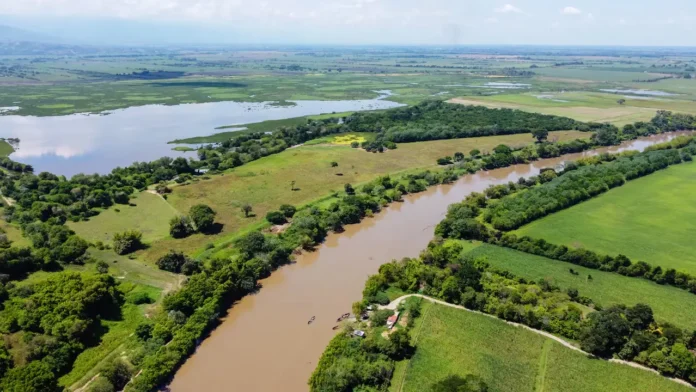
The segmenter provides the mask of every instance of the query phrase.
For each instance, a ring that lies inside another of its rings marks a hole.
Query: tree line
[[[311,249],[322,241],[330,231],[342,231],[345,225],[357,223],[362,219],[375,213],[391,202],[400,200],[404,194],[423,191],[430,185],[452,182],[458,177],[453,171],[445,171],[438,173],[426,171],[395,178],[384,176],[355,189],[348,183],[343,194],[325,208],[312,207],[297,211],[291,206],[284,205],[278,212],[286,219],[291,217],[292,221],[286,231],[277,235],[266,235],[255,231],[240,237],[234,244],[231,258],[214,258],[208,263],[195,263],[195,269],[182,288],[164,297],[162,312],[152,320],[138,327],[142,346],[134,357],[135,363],[142,371],[127,388],[133,391],[150,391],[164,383],[193,351],[199,339],[218,323],[217,316],[235,301],[257,289],[259,279],[269,276],[273,270],[289,262],[293,251],[298,248]],[[182,254],[172,252],[158,261],[160,268],[183,273],[189,260]],[[272,214],[270,218],[276,220],[278,214]]]
[[[527,179],[521,178],[518,182],[491,186],[482,193],[472,193],[460,203],[449,206],[446,218],[436,226],[436,234],[445,238],[479,240],[533,254],[595,269],[616,272],[625,276],[646,278],[660,284],[667,284],[696,293],[696,277],[671,268],[663,270],[660,266],[653,266],[643,261],[633,262],[627,257],[622,255],[614,257],[583,249],[572,249],[565,246],[551,244],[542,239],[520,237],[503,231],[515,229],[537,218],[588,199],[628,180],[652,173],[669,165],[689,161],[696,149],[691,138],[678,138],[669,142],[653,146],[651,150],[642,153],[628,152],[616,155],[603,154],[570,163],[558,174],[552,169],[542,170],[539,176],[534,176]],[[486,226],[484,222],[492,223],[493,229]],[[483,216],[483,222],[478,220],[478,216]]]
[[[625,276],[646,278],[659,284],[670,285],[696,294],[696,276],[670,268],[664,269],[659,266],[654,266],[644,261],[634,262],[626,256],[620,254],[615,257],[599,254],[593,251],[581,248],[575,249],[549,243],[543,239],[534,239],[528,236],[518,237],[510,233],[505,233],[499,238],[489,237],[488,242],[493,244],[544,257],[571,263],[589,268],[615,272]]]
[[[574,165],[567,167],[562,175],[546,183],[526,189],[512,197],[504,197],[491,204],[484,213],[484,220],[497,229],[506,231],[516,229],[523,225],[552,213],[569,207],[596,196],[633,179],[645,176],[672,165],[692,160],[692,154],[696,153],[696,144],[684,148],[653,151],[616,158],[612,155],[602,156],[612,160],[603,164],[582,166]]]
[[[680,130],[691,130],[696,129],[696,118],[690,115],[676,114],[666,111],[658,111],[655,117],[649,122],[640,121],[632,124],[626,124],[622,129],[606,124],[600,127],[592,127],[593,133],[589,140],[579,139],[566,142],[548,142],[549,131],[537,128],[531,130],[532,136],[537,139],[537,143],[520,148],[512,148],[503,144],[499,145],[491,152],[482,153],[478,150],[472,150],[469,157],[462,152],[457,152],[452,156],[448,156],[436,159],[439,165],[456,164],[476,168],[476,163],[487,170],[535,161],[541,158],[547,158],[558,157],[566,154],[582,152],[602,146],[619,145],[622,141],[633,140],[641,137]],[[672,148],[679,148],[685,146],[691,140],[686,137],[679,137],[672,142]],[[651,147],[647,151],[661,147]]]
[[[638,304],[633,306],[615,305],[605,308],[580,295],[576,289],[572,288],[562,291],[548,280],[531,281],[515,276],[507,271],[490,267],[484,259],[473,259],[462,254],[464,248],[458,241],[435,239],[417,258],[391,262],[380,267],[379,273],[368,278],[363,293],[363,304],[372,303],[389,289],[396,289],[406,293],[419,293],[496,316],[502,319],[522,324],[579,341],[582,349],[598,357],[607,358],[615,357],[639,363],[654,369],[667,376],[676,377],[696,385],[696,357],[689,350],[696,350],[696,332],[683,330],[670,323],[655,320],[652,309],[646,304]],[[593,311],[585,315],[579,305],[589,306]],[[327,356],[343,354],[326,352]]]

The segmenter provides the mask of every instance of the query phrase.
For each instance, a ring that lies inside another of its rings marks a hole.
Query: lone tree
[[[195,225],[196,229],[201,232],[205,232],[210,230],[212,228],[216,214],[209,206],[203,204],[199,204],[192,207],[189,211],[189,216]]]
[[[351,184],[348,183],[344,185],[344,189],[347,194],[350,195],[354,195],[355,193],[355,191]]]
[[[137,250],[142,247],[142,233],[136,230],[128,230],[121,233],[116,233],[113,237],[113,248],[116,254],[120,255],[124,255],[132,252]]]
[[[534,138],[535,137],[539,143],[541,143],[547,139],[549,134],[548,130],[544,129],[535,129],[531,131]]]
[[[185,238],[195,231],[194,230],[189,217],[183,216],[174,216],[170,221],[170,235],[174,238]]]
[[[275,225],[280,225],[284,224],[288,221],[287,220],[284,214],[280,211],[271,211],[267,213],[266,218],[267,221]]]
[[[249,203],[242,205],[241,209],[242,211],[245,215],[245,217],[249,217],[249,215],[252,211],[252,207]]]
[[[96,268],[98,273],[100,274],[104,274],[108,273],[109,269],[109,265],[105,261],[101,260],[96,263]]]
[[[626,101],[625,99],[620,99],[616,101],[618,102],[617,103],[620,105],[624,105]]]

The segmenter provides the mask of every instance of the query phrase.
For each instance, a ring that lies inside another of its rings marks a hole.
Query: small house
[[[353,331],[353,336],[364,338],[366,335],[366,333],[364,331],[360,330],[357,330]]]
[[[387,320],[386,325],[388,329],[392,329],[397,322],[399,317],[400,312],[396,312],[394,315],[390,316]]]

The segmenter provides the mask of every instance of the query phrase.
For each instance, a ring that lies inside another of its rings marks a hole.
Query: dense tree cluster
[[[435,240],[417,259],[405,259],[382,265],[378,274],[369,277],[363,292],[364,302],[374,302],[374,298],[391,287],[407,293],[419,293],[494,315],[502,319],[523,324],[580,341],[583,349],[590,353],[603,357],[617,357],[638,362],[655,369],[663,374],[680,378],[696,384],[696,356],[688,350],[696,348],[696,334],[684,331],[666,322],[657,322],[650,307],[641,303],[631,307],[616,305],[603,309],[586,297],[580,296],[575,288],[562,292],[547,280],[532,282],[514,276],[508,272],[491,267],[482,259],[473,260],[462,255],[463,248],[459,242]],[[577,303],[596,308],[586,316]]]
[[[13,161],[7,157],[2,157],[0,160],[0,166],[11,171],[22,173],[31,173],[34,171],[32,166]]]
[[[532,130],[532,134],[539,142],[519,149],[501,149],[497,147],[493,152],[481,155],[480,151],[470,157],[464,157],[461,152],[459,157],[455,156],[454,162],[461,162],[460,166],[470,168],[475,171],[482,167],[488,170],[523,163],[527,163],[543,158],[559,157],[566,154],[582,152],[602,146],[618,145],[621,141],[632,140],[640,137],[678,130],[689,130],[696,129],[696,117],[663,111],[659,111],[650,123],[640,122],[625,125],[621,130],[609,124],[582,124],[578,127],[583,129],[587,126],[595,132],[589,140],[579,139],[566,142],[547,142],[548,131],[541,129]],[[671,148],[680,148],[691,142],[690,138],[683,136],[677,138],[671,142]],[[444,157],[436,160],[439,165],[446,165],[454,163],[451,157]],[[664,149],[664,147],[652,146],[646,150]]]
[[[317,392],[347,392],[357,390],[386,391],[393,373],[395,364],[387,355],[375,350],[363,340],[354,339],[344,334],[339,334],[328,345],[309,381],[310,391]]]
[[[484,219],[494,227],[501,230],[512,230],[532,221],[557,211],[571,206],[605,192],[612,188],[623,185],[627,181],[650,174],[656,171],[682,162],[682,152],[691,155],[691,148],[680,151],[674,149],[648,152],[627,157],[623,157],[603,164],[585,166],[569,172],[547,183],[531,188],[512,197],[505,197],[489,206],[484,215]]]
[[[11,340],[11,346],[0,350],[0,375],[2,390],[9,391],[58,391],[57,380],[59,376],[68,372],[78,354],[99,335],[100,319],[118,319],[120,315],[120,307],[123,302],[123,294],[118,290],[116,280],[108,275],[85,276],[80,274],[63,272],[35,284],[16,285],[10,282],[4,289],[7,298],[2,304],[3,308],[0,312],[0,331],[4,334],[14,334],[21,339]],[[10,348],[16,353],[22,353],[20,357],[15,356],[13,360],[3,362],[3,351]]]
[[[546,281],[530,282],[515,277],[508,272],[491,268],[482,260],[474,260],[461,256],[463,247],[456,240],[443,243],[436,241],[431,243],[419,258],[396,261],[381,266],[378,275],[370,276],[363,292],[364,301],[373,302],[378,293],[386,290],[391,286],[408,293],[419,293],[494,315],[506,320],[522,323],[533,327],[572,338],[579,338],[581,330],[579,323],[582,318],[582,310],[572,302],[579,302],[585,305],[593,305],[591,299],[584,297],[571,297]]]
[[[207,145],[198,150],[198,157],[209,170],[224,170],[240,166],[263,157],[281,152],[288,148],[323,136],[350,131],[338,118],[328,118],[320,120],[310,120],[306,123],[292,127],[282,127],[270,133],[259,132],[247,133],[215,145]]]
[[[200,262],[191,259],[181,252],[170,250],[168,253],[158,259],[156,263],[159,268],[163,270],[175,273],[181,273],[185,275],[191,275],[200,271],[201,267]]]
[[[653,311],[648,305],[638,304],[632,307],[617,305],[598,312],[591,313],[584,322],[581,338],[581,346],[584,350],[601,357],[609,357],[616,356],[624,360],[636,362],[657,370],[663,375],[678,378],[696,385],[696,356],[690,351],[695,349],[696,341],[694,333],[688,333],[675,326],[668,323],[657,323],[653,317]]]
[[[411,357],[416,349],[411,344],[409,331],[415,318],[420,315],[421,298],[412,298],[399,305],[400,311],[408,314],[409,325],[392,330],[386,338],[382,336],[375,327],[384,325],[387,318],[393,314],[394,310],[383,310],[375,311],[370,317],[371,326],[368,330],[367,336],[363,338],[352,337],[348,333],[352,331],[351,326],[333,339],[327,347],[309,381],[310,390],[318,392],[330,391],[337,392],[346,392],[359,390],[372,391],[387,391],[396,361]]]
[[[378,140],[396,142],[412,142],[430,140],[526,133],[536,129],[544,129],[548,131],[579,129],[583,124],[569,118],[532,113],[509,109],[492,109],[481,106],[473,106],[452,104],[441,101],[427,101],[420,104],[378,112],[356,113],[347,118],[345,122],[351,132],[378,132]],[[583,130],[591,130],[587,124]]]
[[[208,233],[214,230],[216,213],[213,209],[206,205],[202,204],[191,206],[188,216],[174,216],[170,221],[170,235],[174,238],[184,238],[197,231],[203,233]]]

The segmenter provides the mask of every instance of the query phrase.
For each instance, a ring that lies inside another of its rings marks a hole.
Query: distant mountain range
[[[6,25],[0,25],[0,42],[25,42],[29,41],[34,42],[47,42],[54,43],[60,41],[48,35],[42,34],[18,28]]]

